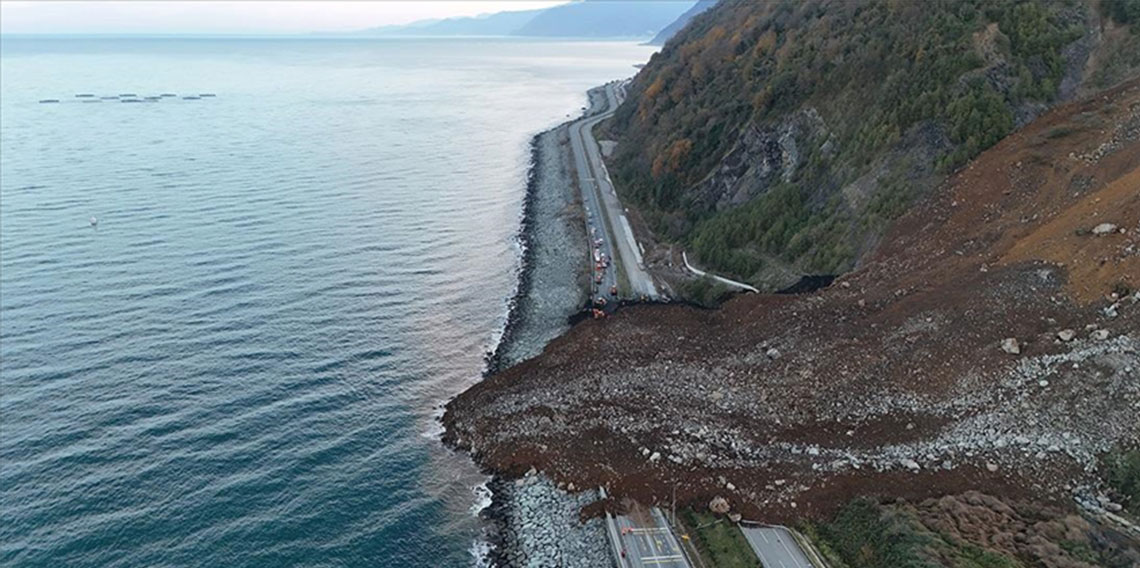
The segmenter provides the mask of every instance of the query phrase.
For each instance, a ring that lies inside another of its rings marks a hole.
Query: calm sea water
[[[475,380],[501,328],[518,261],[517,230],[531,135],[579,111],[587,87],[632,74],[651,49],[630,44],[482,41],[275,39],[4,39],[0,54],[0,564],[18,566],[460,566],[472,564],[471,546],[481,530],[472,513],[481,476],[464,456],[446,451],[436,439],[435,407]],[[156,103],[80,102],[77,94],[179,94]],[[184,100],[181,95],[215,93],[215,98]]]

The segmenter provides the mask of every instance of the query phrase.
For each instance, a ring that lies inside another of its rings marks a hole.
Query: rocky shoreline
[[[580,311],[588,300],[586,292],[589,259],[584,217],[579,194],[571,176],[565,146],[568,142],[567,128],[564,124],[535,136],[531,143],[531,162],[519,238],[523,253],[518,286],[509,306],[509,312],[502,338],[494,351],[488,355],[485,375],[491,375],[538,354],[547,343],[570,328],[570,317]]]
[[[531,142],[531,161],[519,238],[523,250],[518,287],[509,305],[509,313],[501,340],[494,351],[487,356],[485,375],[490,376],[541,353],[546,344],[570,328],[572,319],[588,303],[588,249],[582,205],[569,163],[567,123],[536,135]],[[596,567],[609,563],[603,524],[597,518],[584,523],[579,520],[580,508],[598,498],[594,491],[567,492],[542,476],[531,474],[515,480],[495,474],[487,484],[492,502],[480,514],[488,524],[487,539],[491,546],[486,564],[500,568],[531,566]]]
[[[598,500],[598,492],[591,490],[571,493],[558,488],[546,477],[532,473],[516,480],[509,480],[497,475],[487,484],[494,497],[491,504],[483,513],[494,525],[493,547],[489,555],[490,565],[498,567],[534,567],[593,568],[610,565],[603,519],[595,518],[583,522],[580,518],[580,509]]]

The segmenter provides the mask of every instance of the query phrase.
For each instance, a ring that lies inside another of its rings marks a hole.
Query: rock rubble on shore
[[[499,515],[499,534],[496,563],[500,566],[525,567],[597,568],[611,565],[603,520],[596,518],[582,522],[579,517],[580,509],[598,499],[597,491],[584,491],[574,494],[559,489],[545,477],[531,474],[516,480],[500,480],[493,484],[495,499],[504,505],[495,509]]]
[[[569,318],[583,307],[587,300],[586,287],[589,249],[585,232],[585,223],[579,191],[574,184],[566,149],[568,131],[564,125],[537,135],[532,142],[532,160],[520,239],[524,248],[519,284],[503,338],[489,363],[488,372],[492,373],[539,354],[547,343],[569,329]]]

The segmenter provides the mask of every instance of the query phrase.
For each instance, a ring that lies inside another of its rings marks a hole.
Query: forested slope
[[[1140,60],[1138,0],[1071,1],[966,0],[913,2],[904,1],[782,0],[766,2],[723,0],[677,34],[632,82],[630,96],[605,129],[619,142],[610,167],[623,197],[635,204],[659,235],[685,245],[704,265],[772,288],[800,274],[841,272],[849,269],[876,244],[887,223],[968,160],[1057,103],[1133,76]]]

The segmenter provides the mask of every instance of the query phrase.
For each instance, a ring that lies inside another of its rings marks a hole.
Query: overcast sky
[[[225,1],[207,2],[203,1],[25,2],[4,0],[0,5],[0,33],[296,33],[349,31],[385,25],[409,23],[413,21],[549,7],[567,0],[469,1],[346,1],[306,2],[264,1],[242,2]]]

